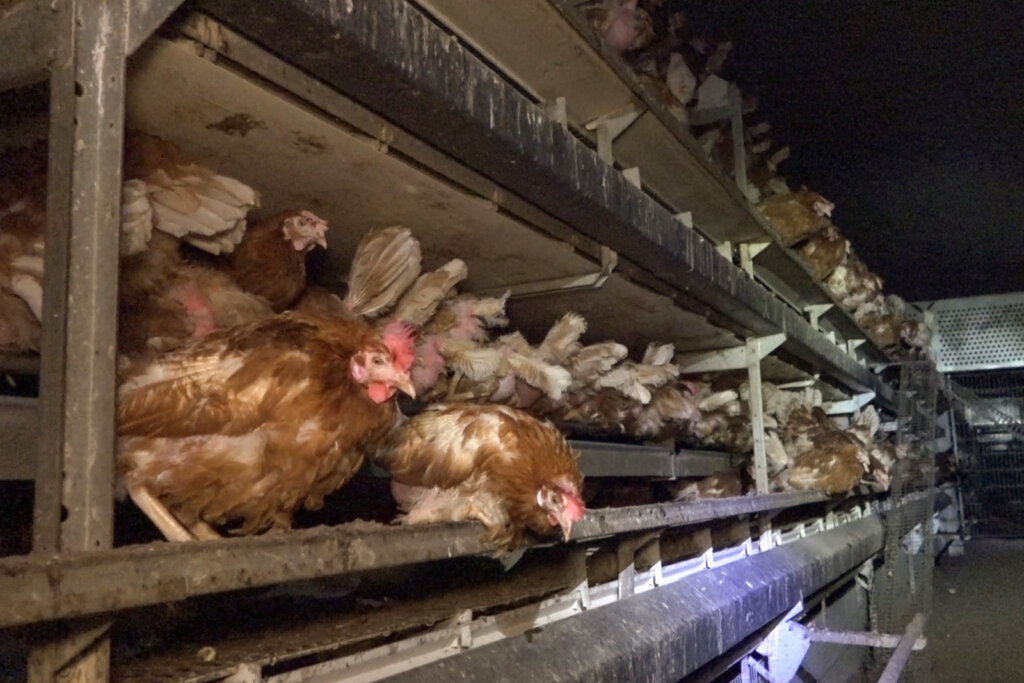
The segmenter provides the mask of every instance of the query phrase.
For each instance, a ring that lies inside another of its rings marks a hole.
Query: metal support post
[[[115,420],[116,303],[120,212],[125,66],[128,43],[128,1],[122,0],[99,3],[70,0],[55,4],[57,57],[52,67],[43,328],[40,386],[40,424],[47,426],[41,433],[35,504],[34,551],[63,552],[108,548],[112,545]],[[60,673],[74,680],[99,681],[109,678],[109,640],[104,636],[105,626],[92,625],[73,637],[43,646],[30,653],[30,681],[52,680],[68,661],[74,669]]]
[[[778,339],[768,340],[760,337],[746,341],[746,361],[749,385],[749,403],[753,441],[755,490],[759,494],[769,493],[764,427],[764,417],[760,361],[782,342]],[[759,548],[764,552],[772,547],[771,521],[763,515],[758,522],[760,535]]]
[[[734,173],[736,185],[746,197],[748,190],[747,177],[747,170],[744,141],[742,102],[742,96],[738,87],[731,85],[728,90],[729,104],[731,115],[731,132],[734,150]]]

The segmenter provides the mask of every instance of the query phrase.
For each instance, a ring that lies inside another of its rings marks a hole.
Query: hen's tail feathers
[[[421,275],[399,300],[392,317],[409,323],[417,327],[422,327],[433,317],[440,303],[449,296],[456,285],[467,277],[468,271],[466,264],[461,259],[453,259],[437,270]]]
[[[737,392],[733,390],[725,390],[710,395],[700,401],[699,406],[700,410],[708,412],[718,409],[728,404],[738,400],[739,397]]]
[[[573,377],[582,384],[588,384],[607,372],[628,354],[628,347],[616,342],[608,341],[586,346],[579,350],[570,361],[570,367]]]
[[[475,382],[483,382],[497,375],[504,361],[504,355],[501,349],[490,347],[482,347],[474,342],[454,339],[446,339],[441,344],[440,353],[447,361],[448,366]]]
[[[245,232],[247,212],[260,204],[256,191],[235,179],[220,175],[194,164],[178,166],[170,172],[163,168],[153,169],[144,179],[147,195],[151,203],[154,226],[212,254],[230,253],[241,240]]]
[[[571,376],[568,370],[562,367],[547,364],[519,353],[510,353],[507,358],[508,365],[514,374],[528,384],[540,390],[551,399],[560,400],[571,381]]]
[[[421,269],[421,247],[408,228],[394,226],[373,230],[364,237],[357,248],[349,275],[349,290],[345,300],[346,307],[354,314],[370,318],[382,315],[396,303],[400,297],[419,277]]]
[[[648,345],[645,351],[642,361],[643,364],[654,365],[666,365],[671,362],[675,354],[675,349],[673,344],[660,344],[653,342]]]
[[[581,349],[581,345],[578,340],[587,329],[586,319],[575,313],[569,312],[564,315],[551,327],[540,346],[540,350],[545,356],[550,357],[563,364],[567,362],[571,356]]]
[[[152,233],[153,216],[152,207],[146,193],[146,185],[143,180],[135,179],[126,181],[122,186],[121,231],[120,252],[122,257],[140,253],[146,249]]]

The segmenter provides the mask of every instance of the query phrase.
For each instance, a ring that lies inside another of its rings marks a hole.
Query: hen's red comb
[[[410,325],[401,321],[393,321],[384,328],[381,334],[383,342],[392,355],[396,368],[403,371],[409,371],[415,359],[415,348],[416,330]]]

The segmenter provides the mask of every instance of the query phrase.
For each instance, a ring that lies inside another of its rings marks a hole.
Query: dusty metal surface
[[[707,476],[737,466],[744,457],[721,452],[699,451],[676,451],[663,447],[571,440],[570,444],[580,454],[579,465],[586,477],[626,477],[667,478]]]
[[[174,11],[184,4],[185,0],[132,0],[128,5],[128,25],[127,48],[129,54],[135,52]]]
[[[38,405],[36,399],[15,397],[0,397],[0,480],[31,480],[35,478],[36,471],[35,445],[38,440]]]
[[[0,90],[43,80],[54,51],[55,14],[50,8],[50,3],[43,0],[15,0],[0,5],[0,45],[4,45],[4,57],[0,62]]]
[[[56,52],[64,47],[58,39],[61,12],[57,3],[50,0],[13,0],[0,5],[0,43],[4,48],[4,58],[0,62],[0,90],[45,80],[52,65],[62,60]],[[132,53],[151,35],[185,0],[133,0],[128,4],[127,33],[127,52]]]
[[[237,589],[492,552],[478,523],[444,524],[416,526],[386,526],[364,522],[334,527],[321,527],[282,534],[192,543],[156,543],[104,551],[11,557],[0,560],[0,594],[10,596],[0,607],[0,627],[104,612]],[[824,494],[808,492],[594,510],[572,529],[574,542],[632,531],[700,523],[718,518],[787,508],[828,500]]]
[[[121,171],[125,61],[127,57],[128,1],[97,4],[82,0],[51,5],[58,58],[51,67],[46,243],[40,372],[39,424],[47,427],[40,432],[32,549],[42,552],[96,552],[113,544],[116,321],[119,229],[121,201]],[[71,680],[105,680],[109,673],[109,641],[105,636],[107,625],[100,623],[55,630],[48,641],[35,648],[28,657],[28,680],[36,683],[64,676]]]
[[[798,601],[839,578],[879,551],[883,541],[882,526],[875,515],[727,565],[701,572],[676,583],[600,609],[588,611],[571,620],[551,624],[526,639],[511,639],[410,671],[393,679],[397,681],[447,680],[494,680],[493,671],[501,672],[502,680],[599,681],[647,680],[677,681],[794,606]]]
[[[434,268],[451,258],[463,258],[469,267],[468,291],[492,289],[550,278],[582,275],[597,269],[588,252],[578,248],[572,234],[556,240],[500,209],[497,204],[433,175],[390,151],[391,131],[374,130],[380,139],[357,133],[265,86],[197,55],[194,46],[157,40],[143,48],[131,63],[128,99],[129,124],[171,139],[185,150],[261,190],[261,215],[301,205],[324,217],[331,224],[327,256],[317,255],[315,279],[328,286],[340,287],[359,238],[374,226],[405,224],[422,243],[426,268]],[[641,350],[651,338],[676,342],[680,348],[709,348],[738,343],[734,335],[673,304],[671,299],[614,273],[601,289],[532,298],[509,306],[514,325],[538,341],[554,321],[569,309],[588,319],[588,339],[601,340],[612,337]],[[219,123],[243,113],[253,125],[229,135]],[[621,320],[628,313],[635,324],[623,331]]]
[[[877,388],[878,378],[818,334],[798,314],[717,254],[711,245],[680,225],[672,214],[644,194],[475,58],[407,4],[396,0],[348,5],[329,1],[267,2],[256,6],[234,0],[206,0],[200,5],[233,27],[288,57],[295,63],[488,176],[635,263],[643,263],[652,274],[704,303],[719,316],[758,335],[784,331],[790,336],[789,350],[809,363],[827,368],[838,380],[858,390]],[[327,40],[333,46],[330,52],[308,49]],[[888,392],[878,387],[881,400],[886,401]]]
[[[121,196],[121,171],[126,24],[126,6],[115,2],[97,8],[87,4],[70,6],[75,11],[73,31],[67,16],[65,39],[72,41],[71,60],[55,68],[51,80],[50,157],[46,239],[43,332],[41,361],[40,422],[48,427],[42,434],[35,548],[42,551],[95,549],[111,546],[113,527],[113,472],[118,231],[108,227],[119,223]]]
[[[791,493],[760,495],[721,499],[709,499],[686,503],[668,503],[645,506],[627,507],[592,511],[572,529],[574,538],[583,539],[602,537],[630,531],[699,523],[721,518],[800,506],[828,500],[828,495],[818,492],[797,492]]]
[[[132,655],[114,665],[115,680],[145,682],[218,680],[233,673],[238,664],[267,666],[316,654],[327,656],[348,646],[386,636],[422,630],[454,618],[462,611],[483,612],[497,607],[538,599],[574,588],[584,571],[581,554],[564,553],[559,557],[547,557],[542,561],[516,567],[501,577],[450,589],[427,588],[417,597],[378,600],[370,599],[345,601],[343,589],[313,584],[280,587],[273,592],[250,597],[250,607],[256,616],[262,611],[275,613],[275,602],[286,603],[285,612],[272,621],[234,624],[231,635],[205,634],[200,623],[191,634],[186,626],[184,641],[165,642],[165,647],[145,655]],[[214,645],[217,658],[205,663],[195,654],[202,646]],[[304,604],[312,614],[305,618],[297,617]]]

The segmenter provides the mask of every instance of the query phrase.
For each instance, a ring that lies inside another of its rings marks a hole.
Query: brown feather
[[[296,216],[297,211],[286,211],[250,224],[241,242],[224,260],[226,270],[243,290],[267,299],[275,312],[280,312],[291,306],[306,288],[307,275],[306,262],[307,251],[296,250],[291,242],[286,239],[283,230],[285,220]]]
[[[394,480],[405,486],[459,490],[466,497],[482,492],[502,502],[509,521],[503,528],[489,528],[491,538],[497,545],[514,546],[527,529],[539,534],[551,534],[554,530],[545,511],[537,505],[537,494],[542,487],[563,484],[572,488],[578,495],[582,488],[582,478],[574,454],[562,434],[554,427],[513,408],[494,405],[451,404],[437,406],[406,421],[388,440],[376,457],[377,463],[389,470]]]
[[[119,390],[118,423],[119,440],[118,465],[127,486],[144,485],[186,524],[201,520],[217,525],[234,525],[237,533],[254,533],[272,526],[289,527],[293,512],[301,505],[314,510],[322,505],[323,497],[346,482],[361,465],[365,452],[394,425],[398,412],[393,400],[376,404],[350,374],[350,359],[363,348],[388,353],[379,335],[365,324],[287,312],[267,320],[218,331],[149,363],[139,364],[128,371]]]

